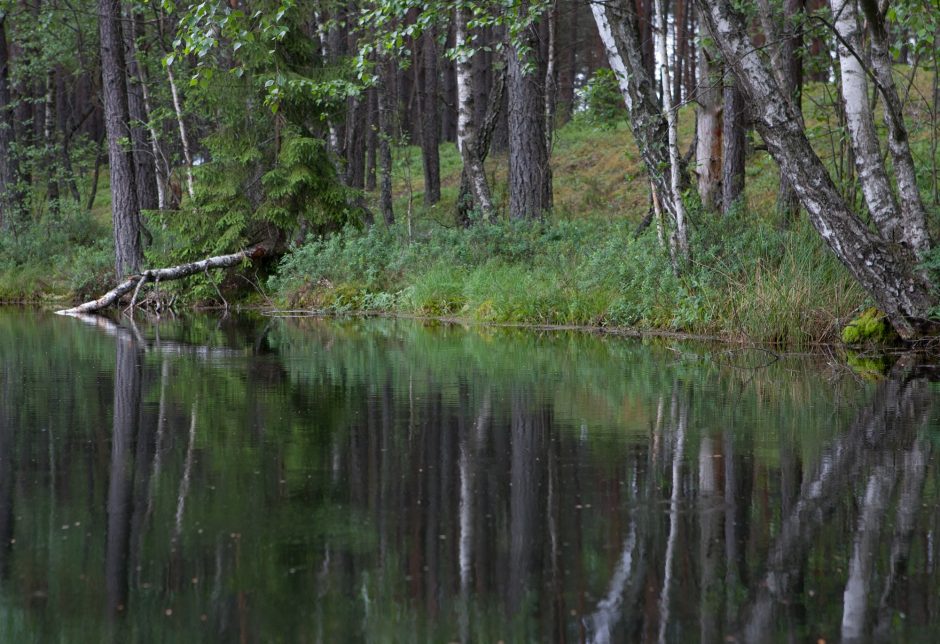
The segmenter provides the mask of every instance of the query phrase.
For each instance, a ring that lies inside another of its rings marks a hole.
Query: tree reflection
[[[87,622],[90,638],[263,640],[590,641],[889,639],[934,632],[938,578],[934,537],[940,517],[932,497],[940,479],[932,461],[936,390],[920,373],[901,363],[891,377],[862,391],[840,384],[835,402],[819,384],[805,385],[782,370],[760,381],[671,363],[644,350],[615,359],[580,356],[595,340],[528,347],[507,363],[488,361],[519,343],[488,340],[471,351],[467,334],[442,337],[393,325],[380,334],[332,324],[285,339],[275,328],[268,333],[274,353],[200,349],[178,340],[147,341],[148,331],[124,334],[112,327],[88,361],[107,376],[81,380],[65,348],[54,369],[9,359],[17,349],[0,341],[0,610],[24,610],[38,621],[40,603],[59,606],[47,634]],[[35,384],[52,371],[63,375],[48,386]],[[45,395],[41,404],[29,403],[30,386]]]

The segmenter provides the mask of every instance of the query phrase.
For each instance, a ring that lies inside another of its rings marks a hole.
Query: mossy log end
[[[246,260],[260,259],[271,252],[267,244],[259,244],[232,254],[212,257],[198,261],[171,267],[147,270],[140,274],[131,276],[97,299],[89,301],[72,308],[56,311],[62,315],[70,315],[92,313],[102,310],[118,302],[124,296],[139,289],[142,284],[148,281],[161,282],[178,279],[215,269],[235,266]]]

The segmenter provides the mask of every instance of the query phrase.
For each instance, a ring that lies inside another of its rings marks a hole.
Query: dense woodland
[[[937,314],[938,135],[940,11],[933,1],[761,0],[751,2],[667,0],[444,2],[157,2],[117,0],[33,0],[0,3],[0,269],[21,288],[1,288],[3,297],[31,297],[50,289],[46,272],[67,272],[69,295],[97,295],[127,276],[136,301],[144,270],[253,248],[258,263],[238,280],[204,276],[199,296],[227,303],[222,291],[236,284],[270,297],[336,308],[400,310],[506,321],[645,326],[720,333],[762,314],[773,330],[761,338],[786,342],[827,339],[851,316],[873,303],[904,340],[934,333]],[[621,179],[640,200],[616,213],[558,212],[553,193],[568,174],[595,172],[589,162],[578,170],[572,137],[611,138],[626,128],[633,139],[624,146]],[[466,275],[527,291],[530,306],[501,307],[499,289],[488,291]],[[773,199],[749,204],[748,182],[772,174]]]

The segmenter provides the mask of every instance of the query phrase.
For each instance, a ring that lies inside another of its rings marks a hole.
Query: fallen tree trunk
[[[97,299],[87,302],[75,307],[58,311],[62,315],[71,315],[91,313],[104,309],[118,302],[123,296],[136,291],[147,281],[159,282],[179,279],[199,273],[206,272],[210,269],[226,268],[235,266],[247,259],[258,259],[268,254],[269,250],[265,244],[259,244],[232,254],[212,257],[198,261],[172,267],[148,270],[138,275],[131,276]]]

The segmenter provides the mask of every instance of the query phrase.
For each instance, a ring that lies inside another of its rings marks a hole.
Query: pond
[[[193,317],[158,324],[77,320],[28,309],[0,308],[0,641],[558,642],[819,640],[890,639],[938,641],[940,600],[940,478],[933,449],[940,436],[940,392],[928,368],[898,363],[889,378],[858,375],[833,358],[776,356],[766,351],[574,333],[466,328],[409,321]]]

